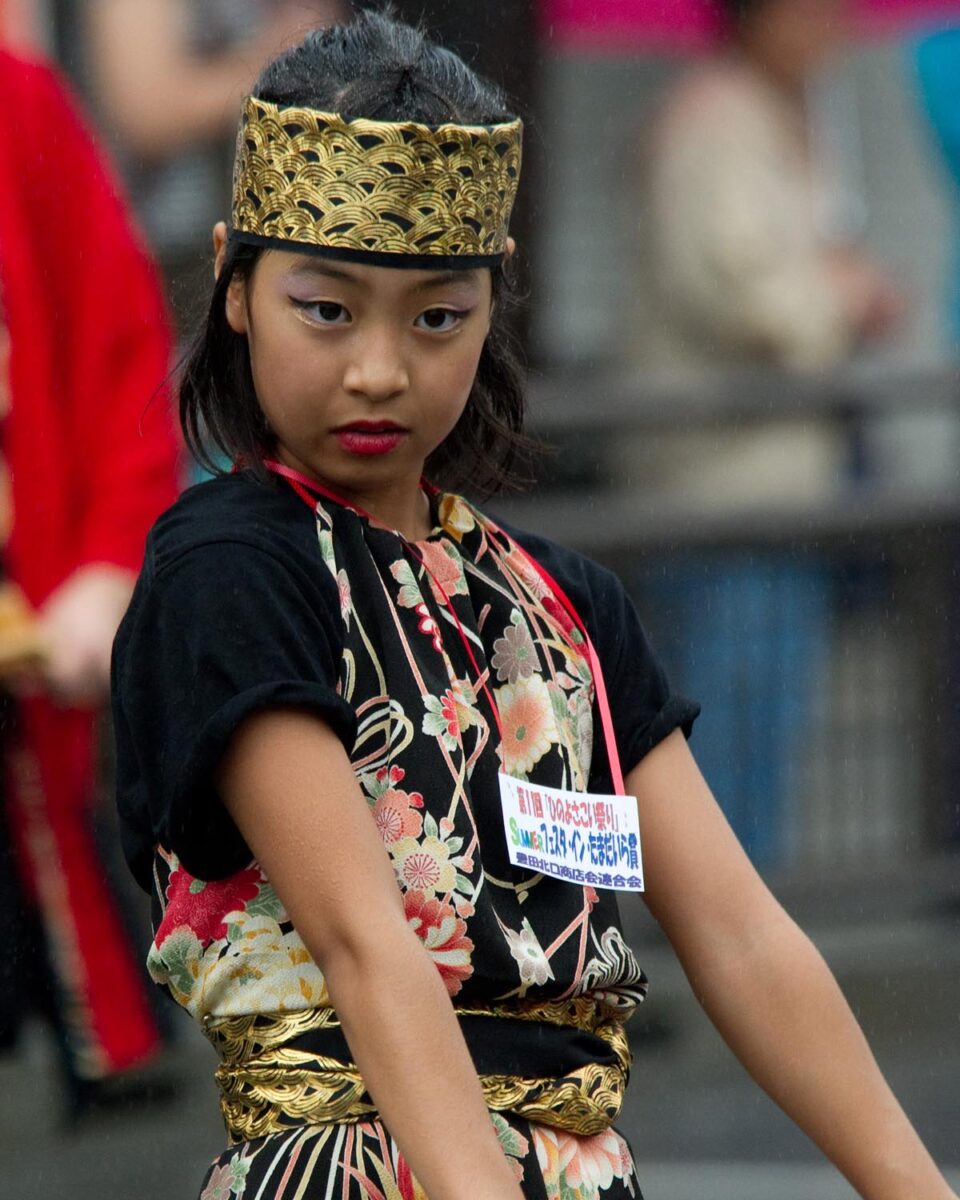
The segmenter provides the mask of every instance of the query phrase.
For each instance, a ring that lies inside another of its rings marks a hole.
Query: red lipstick
[[[356,421],[335,429],[333,433],[342,449],[352,454],[360,456],[377,456],[387,454],[394,450],[408,433],[406,429],[390,421]]]

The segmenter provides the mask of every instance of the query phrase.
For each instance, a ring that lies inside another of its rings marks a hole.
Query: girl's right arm
[[[522,1200],[522,1191],[498,1140],[471,1059],[439,973],[406,919],[394,871],[340,740],[318,717],[298,710],[265,710],[247,719],[233,737],[219,772],[220,794],[227,809],[280,897],[299,935],[323,973],[351,1052],[378,1110],[430,1200]]]

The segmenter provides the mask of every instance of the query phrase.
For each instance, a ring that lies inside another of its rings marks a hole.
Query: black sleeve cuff
[[[175,853],[189,873],[203,880],[223,879],[250,863],[253,855],[220,800],[214,782],[214,775],[233,734],[249,715],[272,708],[289,707],[312,711],[332,729],[349,753],[352,749],[356,732],[356,719],[353,709],[332,689],[319,684],[292,680],[271,682],[250,689],[234,697],[210,717],[198,735],[193,752],[182,770],[162,827],[158,832],[160,844]]]

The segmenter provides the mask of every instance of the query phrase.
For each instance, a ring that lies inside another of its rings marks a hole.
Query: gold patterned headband
[[[495,265],[505,252],[509,218],[519,182],[522,130],[520,120],[494,126],[428,125],[411,122],[349,121],[336,114],[278,105],[250,96],[245,103],[238,135],[231,236],[260,245],[295,245],[330,256],[397,266],[467,267]]]

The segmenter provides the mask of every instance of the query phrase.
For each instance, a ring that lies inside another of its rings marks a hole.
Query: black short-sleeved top
[[[116,640],[113,673],[119,809],[124,846],[135,876],[155,897],[156,937],[148,960],[152,976],[199,1018],[329,1005],[322,980],[272,889],[216,795],[214,770],[234,730],[248,713],[289,704],[314,711],[338,733],[394,864],[408,914],[458,1004],[584,994],[595,988],[629,1011],[643,993],[644,977],[620,934],[615,893],[551,879],[508,863],[496,776],[501,769],[539,783],[598,793],[612,790],[602,736],[594,737],[594,687],[582,640],[563,608],[519,547],[540,562],[573,601],[597,649],[607,685],[624,773],[675,728],[689,729],[698,708],[671,693],[629,600],[611,572],[550,541],[496,525],[458,496],[435,497],[436,528],[426,540],[412,543],[348,508],[323,499],[313,511],[284,481],[261,483],[242,473],[191,488],[154,526],[133,600]]]

